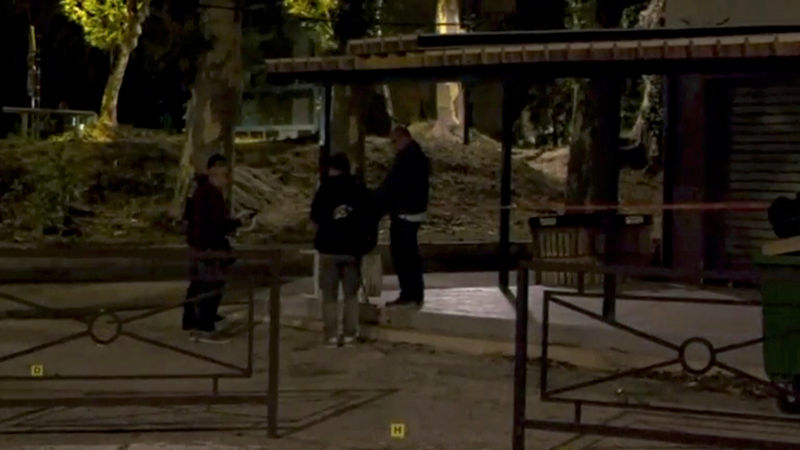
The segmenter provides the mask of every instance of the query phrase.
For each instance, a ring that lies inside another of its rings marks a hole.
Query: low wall
[[[179,247],[159,247],[134,249],[141,254],[151,252],[154,257],[129,257],[131,249],[120,250],[116,255],[113,248],[99,247],[28,248],[0,247],[0,283],[27,283],[44,282],[50,279],[72,279],[76,282],[166,281],[187,278],[189,265],[187,250]],[[427,272],[463,272],[494,271],[499,269],[499,247],[497,243],[435,243],[420,245]],[[281,274],[285,277],[304,277],[313,275],[313,253],[308,246],[286,246],[282,249]],[[237,272],[257,274],[266,263],[255,258],[247,257],[236,262]],[[389,245],[380,245],[376,251],[380,252],[385,274],[393,273]],[[512,244],[512,255],[521,255],[527,244]],[[246,248],[241,252],[257,252],[258,250]],[[161,254],[170,254],[162,258],[156,256]]]

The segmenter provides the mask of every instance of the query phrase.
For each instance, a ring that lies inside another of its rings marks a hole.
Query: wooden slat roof
[[[713,70],[725,72],[738,71],[787,70],[783,65],[800,58],[800,33],[795,32],[734,35],[605,40],[479,45],[436,47],[423,47],[419,45],[419,36],[404,36],[356,40],[349,43],[347,55],[343,56],[266,60],[266,69],[269,75],[276,78],[293,78],[319,81],[400,78],[454,78],[475,76],[504,77],[529,72],[542,74],[552,72],[564,76],[590,75],[598,70],[638,71],[645,73],[687,72]]]

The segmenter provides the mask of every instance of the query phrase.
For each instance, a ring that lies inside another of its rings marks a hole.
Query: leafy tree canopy
[[[321,45],[324,50],[334,50],[343,51],[348,40],[365,37],[376,29],[380,0],[283,0],[285,8],[289,14],[304,21],[305,25],[313,29],[317,34]]]
[[[289,14],[307,20],[309,26],[315,30],[319,35],[323,46],[329,49],[335,47],[334,30],[334,21],[336,13],[340,6],[340,0],[284,0],[284,4]]]
[[[134,14],[148,2],[145,0],[61,0],[61,4],[64,14],[71,20],[81,26],[84,31],[85,38],[89,44],[103,50],[110,51],[121,43],[127,31],[130,15]]]

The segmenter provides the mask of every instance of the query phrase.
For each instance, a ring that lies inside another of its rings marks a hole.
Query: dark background
[[[41,108],[55,108],[63,102],[71,109],[98,110],[110,65],[110,58],[107,53],[89,46],[84,40],[81,28],[61,14],[58,0],[0,0],[0,59],[3,63],[0,73],[0,106],[30,106],[27,91],[27,60],[29,27],[32,23],[36,28],[40,57],[41,85]],[[196,19],[200,7],[196,0],[153,0],[151,15],[144,24],[142,36],[129,64],[120,94],[118,114],[120,123],[138,127],[180,130],[183,126],[183,116],[198,56],[206,43],[198,31]],[[283,30],[284,14],[279,0],[247,2],[243,18],[244,27],[253,32],[247,34],[259,40],[254,46],[261,50],[264,57],[288,56],[292,50]],[[0,118],[0,138],[14,131],[18,121],[17,116],[2,114]]]

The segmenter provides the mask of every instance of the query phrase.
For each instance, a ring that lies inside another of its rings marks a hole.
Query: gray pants
[[[358,304],[358,291],[361,283],[360,276],[359,259],[353,256],[345,255],[331,255],[319,254],[320,288],[322,293],[324,332],[325,340],[338,337],[339,310],[338,303],[338,295],[340,283],[344,294],[343,305],[343,334],[347,337],[356,337],[358,330],[359,313]]]

